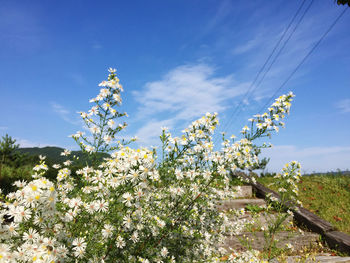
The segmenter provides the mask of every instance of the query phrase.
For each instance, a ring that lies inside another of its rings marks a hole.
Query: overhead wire
[[[267,73],[268,73],[275,62],[280,55],[282,51],[291,38],[302,21],[306,14],[310,8],[314,1],[315,0],[311,0],[310,3],[304,11],[304,12],[298,21],[294,28],[291,32],[288,37],[284,42],[282,46],[279,50],[277,54],[272,61],[260,80],[250,91],[250,94],[245,99],[240,102],[242,102],[246,99],[248,99],[252,94],[260,85],[264,79]],[[234,117],[235,119],[239,114],[242,108],[240,107],[239,107],[237,112],[236,112],[235,116],[232,116],[232,122],[234,121]]]
[[[260,85],[264,79],[267,74],[268,73],[275,62],[280,55],[282,51],[293,35],[303,19],[310,8],[314,1],[315,0],[312,0],[308,6],[305,10],[304,12],[295,26],[293,30],[289,36],[286,40],[281,48],[269,66],[260,80],[255,87],[256,90]]]
[[[316,43],[312,48],[304,57],[291,73],[286,79],[272,95],[268,100],[261,108],[258,112],[262,112],[269,104],[277,94],[288,82],[301,66],[314,51],[323,40],[334,27],[340,19],[345,13],[349,8],[350,7],[348,7],[343,10],[329,27],[326,31]]]
[[[253,81],[250,85],[247,91],[244,96],[244,97],[236,107],[233,113],[230,117],[230,118],[226,124],[223,129],[223,131],[225,131],[231,123],[233,118],[242,105],[243,102],[245,101],[254,85],[257,80],[264,69],[275,52],[283,39],[293,23],[296,18],[302,9],[306,1],[307,0],[303,0],[303,1],[297,10],[292,19],[277,42],[273,49],[264,63],[256,75]],[[217,140],[215,140],[216,144]]]

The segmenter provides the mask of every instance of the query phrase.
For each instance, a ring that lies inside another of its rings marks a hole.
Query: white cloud
[[[350,111],[350,99],[344,99],[340,101],[336,104],[336,106],[339,110],[340,109],[341,112],[344,113],[349,113]]]
[[[154,119],[153,119],[149,121],[144,125],[137,131],[136,135],[139,139],[138,138],[138,143],[149,146],[154,146],[159,145],[160,141],[159,137],[162,133],[161,127],[166,127],[170,129],[170,131],[173,127],[173,123],[174,124],[173,120],[166,120],[158,121]]]
[[[9,128],[5,126],[0,126],[0,130],[7,130]]]
[[[71,118],[72,115],[70,111],[68,110],[63,106],[55,102],[51,102],[51,106],[55,113],[56,112],[62,119],[71,124],[78,125],[80,124],[80,122]]]
[[[259,35],[253,39],[250,40],[243,44],[237,46],[232,50],[232,54],[235,55],[240,55],[252,50],[254,48],[258,46],[261,42],[262,35]]]
[[[161,80],[147,83],[141,91],[135,91],[133,94],[135,98],[141,105],[138,109],[137,115],[140,120],[150,116],[151,120],[142,127],[137,134],[143,142],[153,140],[155,134],[154,129],[156,125],[165,126],[174,126],[177,122],[181,122],[180,126],[183,127],[188,122],[203,115],[207,112],[222,112],[227,108],[232,106],[232,100],[246,91],[249,83],[239,83],[230,75],[219,77],[214,77],[215,69],[207,64],[199,64],[195,65],[182,65],[171,70],[163,76]],[[153,116],[161,116],[163,115],[167,116],[162,119],[157,119]]]
[[[134,96],[141,106],[138,110],[138,114],[142,116],[148,116],[161,113],[172,113],[171,119],[180,120],[190,120],[200,116],[208,112],[219,112],[225,110],[228,102],[239,95],[243,94],[249,84],[245,83],[237,83],[231,75],[219,78],[213,77],[214,73],[214,68],[204,64],[197,65],[188,65],[180,66],[168,72],[161,80],[147,83],[142,91],[134,92]]]
[[[342,146],[320,147],[306,147],[304,148],[291,145],[280,145],[267,149],[263,150],[262,156],[271,158],[267,168],[270,171],[276,172],[280,171],[285,164],[291,161],[295,160],[300,162],[302,167],[302,171],[306,173],[317,172],[323,172],[334,171],[338,169],[345,170],[350,169],[350,146]]]
[[[51,144],[44,144],[36,142],[31,141],[29,140],[16,138],[16,144],[19,144],[20,146],[20,148],[24,148],[39,147],[54,146]]]

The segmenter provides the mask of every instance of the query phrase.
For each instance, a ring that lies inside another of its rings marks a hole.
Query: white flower
[[[67,149],[64,149],[63,153],[62,151],[60,155],[63,156],[67,156],[71,154],[71,151]]]
[[[124,198],[123,202],[125,205],[130,207],[131,205],[131,201],[133,200],[133,196],[128,192],[126,193],[125,193],[121,196]]]
[[[163,247],[161,250],[161,255],[162,257],[166,257],[168,255],[168,251],[166,247]]]
[[[90,153],[95,151],[95,148],[89,145],[85,147],[85,150]]]
[[[138,242],[139,238],[138,236],[138,232],[136,230],[132,235],[130,239],[135,243]]]
[[[92,126],[92,127],[88,129],[92,132],[90,133],[97,134],[101,133],[101,132],[100,128],[96,126]]]
[[[104,141],[108,144],[110,144],[113,138],[109,135],[105,135],[103,138]]]
[[[41,160],[45,160],[46,158],[46,156],[39,155],[39,159]]]
[[[112,119],[110,119],[107,123],[107,124],[110,128],[114,128],[116,125],[115,121]]]
[[[116,245],[118,248],[122,248],[125,247],[126,244],[124,240],[121,236],[118,236],[116,241]]]
[[[104,238],[108,238],[112,236],[114,228],[112,225],[108,224],[107,223],[104,227],[104,229],[102,231],[102,235]]]

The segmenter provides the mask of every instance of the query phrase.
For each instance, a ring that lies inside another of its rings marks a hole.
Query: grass
[[[340,231],[350,234],[350,175],[342,175],[335,173],[334,174],[320,175],[310,175],[302,176],[301,181],[299,184],[299,199],[302,203],[304,207],[329,222]],[[271,189],[276,190],[271,184],[275,179],[272,177],[262,177],[258,179],[258,181]]]

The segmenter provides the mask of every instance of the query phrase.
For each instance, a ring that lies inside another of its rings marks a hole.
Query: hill
[[[23,148],[19,148],[18,151],[19,152],[23,154],[27,154],[30,156],[36,156],[41,155],[46,156],[48,160],[54,163],[60,163],[72,158],[68,158],[65,156],[61,156],[61,154],[64,150],[63,148],[51,146],[46,146],[48,147],[41,147],[43,148],[37,147]],[[74,156],[79,157],[79,163],[81,163],[85,164],[88,160],[87,156],[81,151],[72,151],[71,155],[69,156]],[[109,155],[105,153],[101,153],[100,156],[101,159],[108,157],[109,157]]]

